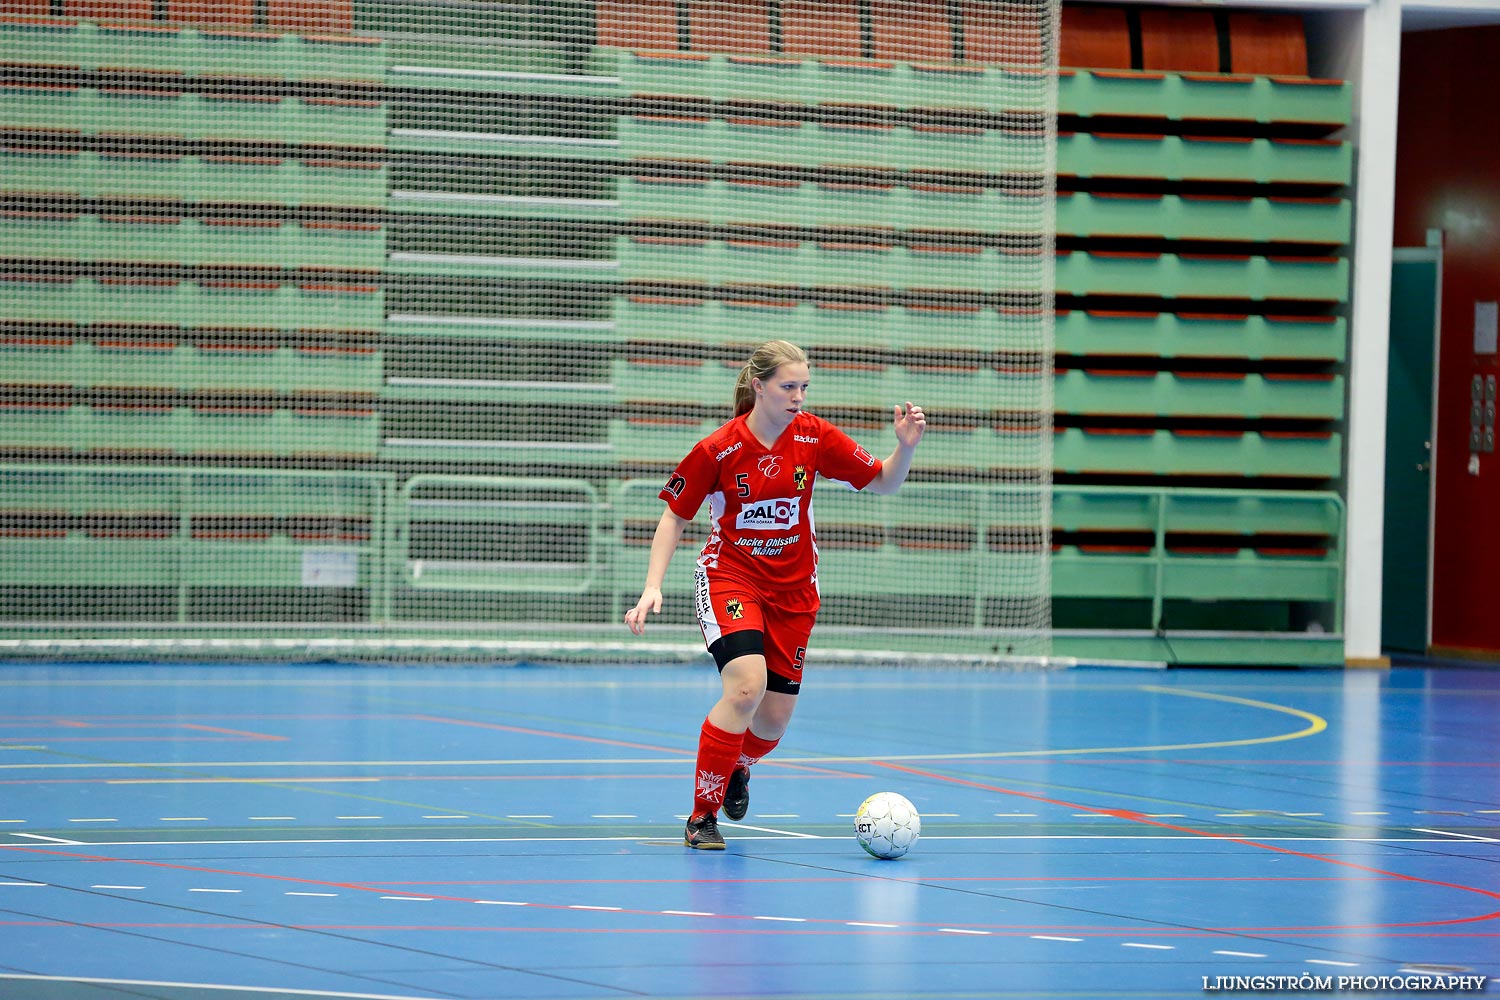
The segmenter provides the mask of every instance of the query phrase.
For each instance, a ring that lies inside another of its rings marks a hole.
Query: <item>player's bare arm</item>
[[[645,585],[636,606],[626,612],[624,620],[634,634],[639,635],[644,633],[647,613],[659,614],[662,602],[661,587],[672,557],[689,522],[666,507],[659,521],[652,542]]]
[[[907,401],[905,406],[897,405],[893,407],[893,424],[897,439],[897,446],[890,456],[884,460],[881,472],[865,487],[865,491],[879,494],[890,494],[896,492],[906,479],[914,456],[915,449],[925,432],[926,424],[925,414],[920,406]]]

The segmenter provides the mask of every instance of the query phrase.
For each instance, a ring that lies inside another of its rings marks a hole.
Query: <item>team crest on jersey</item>
[[[737,599],[729,599],[725,605],[725,609],[730,618],[734,620],[739,620],[743,618],[743,604]]]
[[[777,455],[766,455],[759,460],[757,467],[764,477],[768,479],[776,478],[779,475],[781,456]]]
[[[795,467],[793,475],[794,486],[799,491],[804,490],[807,486],[807,472],[805,466],[800,465]]]

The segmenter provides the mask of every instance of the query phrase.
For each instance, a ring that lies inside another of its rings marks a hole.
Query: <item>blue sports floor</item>
[[[455,668],[0,665],[0,997],[4,1000],[263,1000],[267,997],[460,998],[471,1000],[778,997],[787,1000],[1206,997],[1221,977],[1500,976],[1500,670],[1305,671],[1076,669],[1054,673],[810,668],[796,720],[778,752],[757,767],[747,820],[725,826],[727,852],[692,852],[680,844],[697,729],[718,688],[712,667]],[[884,788],[903,792],[923,812],[923,838],[905,860],[879,862],[853,841],[851,815],[864,796]],[[1415,991],[1364,987],[1348,996],[1415,996]]]

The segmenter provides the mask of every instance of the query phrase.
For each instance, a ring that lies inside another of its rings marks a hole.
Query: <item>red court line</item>
[[[493,723],[424,715],[411,715],[411,719],[551,738],[601,744],[624,748],[669,753],[679,757],[691,757],[696,753],[696,749],[673,748],[573,734]],[[846,777],[862,777],[866,776],[820,767],[786,763],[768,760],[767,763],[774,764],[778,767]]]
[[[1268,877],[1252,876],[992,876],[882,876],[882,881],[918,885],[978,882],[1017,882],[1021,883],[1054,882],[1066,883],[1089,882],[1313,882],[1386,881],[1372,876],[1367,879],[1350,879],[1339,876]],[[692,885],[791,884],[851,883],[868,881],[867,875],[844,877],[730,878],[706,879],[545,879],[423,881],[395,881],[374,883],[383,886],[469,885],[496,886],[533,885],[660,885],[683,884]]]
[[[1154,827],[1339,866],[1376,875],[1388,879],[1457,890],[1500,900],[1500,892],[1459,884],[1397,873],[1331,857],[1304,852],[1234,836],[1161,821],[1132,810],[1097,808],[1021,791],[922,770],[890,762],[875,761],[878,766],[940,781],[1126,820]],[[1254,928],[1258,932],[1312,930],[1354,930],[1444,926],[1490,920],[1500,917],[1500,909],[1483,914],[1446,920],[1399,923],[1316,927]]]
[[[392,891],[383,884],[349,883],[136,859],[115,858],[59,849],[18,845],[0,845],[0,850],[65,858],[94,863],[111,863],[319,887],[388,895]],[[1082,932],[1083,928],[1070,925],[1025,925],[957,924],[949,922],[907,922],[892,930],[910,934],[940,933],[923,928],[960,927],[1023,934],[1050,931]],[[1087,926],[1088,933],[1104,936],[1129,936],[1142,934],[1140,927],[1109,927]],[[600,933],[682,933],[670,931],[594,927],[590,928],[555,928],[562,931]],[[529,909],[580,913],[578,907],[568,904],[525,901],[524,905]],[[845,925],[850,919],[807,917],[801,921],[815,927],[795,933],[831,933],[814,929],[819,925]],[[750,914],[714,913],[699,916],[695,919],[717,921],[753,921],[757,916]],[[658,918],[668,915],[659,910],[623,907],[608,913],[612,914]],[[479,897],[422,893],[428,900],[477,904],[482,901]],[[1191,933],[1215,938],[1241,936],[1233,930],[1192,928]],[[180,925],[141,923],[84,923],[94,927],[171,927]],[[263,925],[218,925],[188,924],[180,926],[208,929],[230,929],[250,927],[263,930]],[[402,925],[398,927],[364,928],[399,930],[443,930],[447,928],[431,925]],[[696,928],[687,933],[728,933],[720,930]],[[759,930],[735,930],[731,933],[767,933]],[[1127,916],[1120,919],[1132,923],[1139,920]],[[332,929],[308,926],[300,929]],[[71,923],[60,923],[56,926],[76,926]],[[531,930],[553,930],[548,928],[527,928]],[[18,926],[1,922],[0,926]]]
[[[581,780],[598,780],[605,776],[611,781],[637,780],[670,781],[685,781],[682,772],[665,772],[658,774],[621,774],[596,772],[575,774],[500,775],[392,775],[358,776],[367,783],[461,781],[466,782],[515,782]],[[237,775],[232,777],[172,778],[172,783],[233,784],[275,784],[279,782],[307,783],[321,781],[349,781],[349,775],[287,775],[283,776]],[[0,785],[139,784],[152,779],[118,777],[0,779]],[[851,778],[869,778],[868,774],[841,772],[803,774],[778,774],[777,780],[823,780]],[[190,764],[169,761],[133,762],[142,769],[158,769],[163,767],[188,768]],[[685,757],[678,760],[664,760],[662,764],[680,767],[691,760]],[[767,766],[774,762],[763,761]]]
[[[189,743],[213,742],[218,743],[241,742],[282,741],[288,737],[251,734],[241,736],[148,736],[130,735],[75,737],[36,736],[30,737],[0,737],[0,744],[11,743],[31,744],[44,739],[47,744],[74,743],[132,742],[147,743],[174,742]],[[157,762],[158,766],[162,763],[172,762]]]
[[[626,928],[416,924],[310,924],[276,923],[278,929],[306,931],[353,931],[402,933],[423,932],[448,933],[532,933],[662,935],[846,936],[852,935],[949,937],[941,928],[983,928],[987,925],[933,923],[889,928],[848,928],[817,927],[776,929],[744,927]],[[0,921],[0,927],[31,927],[109,929],[241,930],[265,933],[266,923],[38,921]],[[1036,925],[1016,928],[987,928],[990,937],[1029,937],[1038,932],[1064,932],[1099,939],[1142,936],[1141,928],[1093,929],[1085,927]],[[1147,934],[1180,940],[1189,939],[1231,940],[1243,937],[1240,933],[1205,930],[1180,931],[1151,929]],[[1471,939],[1500,937],[1500,934],[1453,934],[1412,933],[1380,935],[1392,939]],[[746,920],[755,918],[717,914],[694,919],[723,919]],[[1338,933],[1293,935],[1302,939],[1346,936]],[[847,920],[819,920],[808,918],[805,923],[848,924]],[[566,909],[572,908],[527,904],[535,908]],[[609,911],[609,913],[638,913],[643,911]]]
[[[111,857],[37,846],[0,845],[0,850],[64,858],[93,863],[109,863],[346,890],[365,893],[388,894],[392,891],[384,884],[350,883],[146,860]],[[1353,930],[1387,930],[1435,926],[1472,921],[1484,917],[1407,924],[1339,925],[1275,928],[1193,927],[1165,927],[1149,929],[1152,935],[1178,937],[1238,938],[1248,933],[1276,932],[1306,936],[1342,936]],[[1102,937],[1136,936],[1144,932],[1136,924],[1143,918],[1121,915],[1120,919],[1133,926],[944,923],[940,922],[908,922],[893,930],[909,934],[941,933],[923,928],[959,927],[1008,934],[1031,934],[1041,932],[1070,932]],[[597,928],[526,928],[539,931],[550,930],[597,933],[678,933],[673,931]],[[815,926],[806,930],[775,933],[830,933],[815,929],[819,925],[847,924],[850,919],[807,917],[800,922]],[[1382,937],[1493,937],[1500,933],[1465,934],[1414,932],[1406,934],[1383,933]],[[581,912],[577,905],[526,901],[522,905],[535,910]],[[425,900],[478,904],[483,901],[478,897],[422,893]],[[668,915],[659,910],[622,907],[607,913],[628,916],[662,917]],[[701,915],[697,919],[719,921],[754,921],[756,915],[716,913]],[[95,927],[175,927],[171,924],[123,924],[85,923]],[[431,925],[402,925],[398,927],[364,928],[399,930],[443,930],[447,928]],[[699,928],[691,933],[768,933],[758,930],[726,931]],[[1346,863],[1293,851],[1281,852],[1339,864]],[[1348,866],[1398,878],[1408,878],[1356,865]],[[1254,846],[1266,846],[1208,833],[1203,836],[1234,840]],[[1411,877],[1407,880],[1442,886],[1449,885]],[[222,925],[181,925],[217,929]],[[230,930],[242,926],[230,924],[221,927]],[[952,779],[957,784],[975,784],[959,779]],[[263,925],[243,925],[263,930]],[[307,926],[300,929],[331,929]],[[924,776],[924,772],[902,768]],[[78,926],[64,922],[56,926]],[[1494,895],[1483,890],[1469,890]]]
[[[599,744],[630,749],[645,750],[672,754],[679,757],[691,753],[688,749],[677,747],[666,747],[573,734],[484,722],[418,714],[406,717],[414,720],[461,726],[558,739]]]

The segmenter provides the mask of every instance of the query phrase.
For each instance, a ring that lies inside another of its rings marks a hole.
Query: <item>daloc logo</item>
[[[800,524],[801,497],[787,498],[769,499],[748,504],[740,510],[736,520],[736,528],[743,530],[780,530]]]

